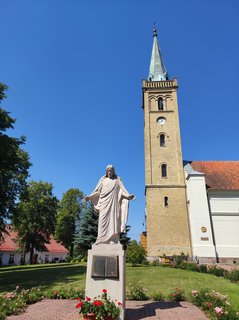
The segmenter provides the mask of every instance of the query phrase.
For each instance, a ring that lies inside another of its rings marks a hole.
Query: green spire
[[[165,66],[164,65],[162,57],[158,43],[157,38],[157,31],[155,26],[154,25],[153,36],[153,45],[151,59],[149,73],[148,80],[151,81],[159,81],[168,80],[168,74]]]

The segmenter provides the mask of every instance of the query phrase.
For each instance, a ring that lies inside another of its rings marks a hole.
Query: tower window
[[[166,145],[165,142],[165,134],[160,134],[160,147],[164,147]]]
[[[161,176],[163,177],[167,177],[167,165],[166,164],[162,164],[161,169]]]
[[[164,206],[167,207],[168,205],[168,197],[166,195],[164,198]]]
[[[160,97],[158,100],[158,110],[160,111],[164,110],[163,101],[164,100]]]

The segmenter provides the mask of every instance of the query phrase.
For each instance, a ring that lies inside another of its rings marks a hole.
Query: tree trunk
[[[73,259],[74,251],[74,242],[72,242],[70,246],[70,255]]]
[[[33,264],[33,260],[34,248],[33,244],[31,244],[30,255],[30,264]]]
[[[26,242],[24,242],[23,251],[22,265],[25,265],[26,261]]]

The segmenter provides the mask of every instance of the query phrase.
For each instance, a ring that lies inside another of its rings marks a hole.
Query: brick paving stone
[[[27,307],[25,313],[19,315],[13,316],[9,316],[6,320],[79,320],[79,315],[78,310],[74,307],[77,303],[76,300],[70,300],[66,299],[62,300],[54,300],[46,299],[31,305]]]
[[[126,306],[127,310],[126,311],[126,320],[139,320],[143,319],[150,320],[193,320],[208,320],[208,318],[204,315],[200,309],[190,303],[185,301],[181,302],[171,302],[139,301],[127,301]]]
[[[150,320],[208,320],[208,318],[196,307],[188,302],[165,302],[143,301],[126,301],[126,320],[139,320],[143,319]],[[76,302],[75,300],[50,300],[46,299],[29,306],[23,314],[8,317],[7,320],[80,320],[78,310],[75,308]]]

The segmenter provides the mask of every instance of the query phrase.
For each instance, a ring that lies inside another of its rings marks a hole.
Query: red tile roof
[[[194,170],[205,173],[205,178],[207,186],[212,189],[223,190],[239,190],[239,161],[191,161],[191,165]]]
[[[4,237],[4,242],[0,244],[0,251],[16,251],[18,250],[18,246],[16,242],[13,240],[17,238],[17,233],[13,231],[11,231],[8,227],[7,229],[7,233],[8,231],[9,235],[5,234]]]
[[[59,243],[51,237],[50,242],[51,243],[45,244],[46,250],[46,251],[51,252],[64,253],[68,253],[68,251],[63,245]]]
[[[16,242],[13,240],[17,238],[17,232],[13,231],[9,228],[7,228],[9,235],[6,234],[4,237],[4,242],[0,244],[0,251],[16,251],[18,250],[18,246]],[[53,253],[68,253],[68,251],[62,244],[58,243],[52,237],[50,238],[50,242],[49,244],[45,244],[45,251]]]

